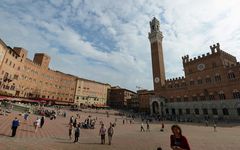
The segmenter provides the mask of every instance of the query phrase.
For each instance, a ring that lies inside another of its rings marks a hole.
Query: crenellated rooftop
[[[219,43],[215,43],[217,44],[213,44],[211,47],[210,45],[211,53],[202,54],[201,56],[193,57],[194,58],[189,58],[189,55],[186,55],[182,57],[182,61],[184,65],[185,64],[195,62],[208,57],[213,55],[220,54],[225,56],[226,57],[227,57],[232,60],[237,60],[235,59],[237,58],[232,55],[220,49],[220,45]]]
[[[180,77],[168,79],[164,80],[167,82],[172,81],[177,81],[184,80],[186,78],[183,76],[181,77]]]

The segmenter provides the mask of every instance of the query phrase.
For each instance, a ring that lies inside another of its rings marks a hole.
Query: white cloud
[[[147,37],[149,30],[149,22],[153,16],[160,18],[161,28],[164,35],[163,43],[165,60],[165,67],[167,74],[167,78],[182,76],[183,74],[181,60],[181,56],[188,54],[192,56],[200,55],[209,51],[209,45],[220,42],[222,48],[234,55],[239,59],[240,55],[237,51],[240,44],[240,13],[238,7],[240,3],[236,0],[225,0],[219,1],[215,0],[189,1],[191,0],[177,1],[162,0],[161,2],[153,0],[131,0],[123,2],[119,1],[103,0],[95,1],[91,0],[83,1],[74,0],[70,2],[57,0],[51,0],[49,5],[47,5],[48,1],[40,1],[37,4],[27,0],[23,1],[3,1],[0,7],[0,21],[5,23],[0,25],[0,36],[11,46],[21,46],[27,48],[31,57],[35,51],[42,51],[48,53],[52,58],[51,68],[81,76],[87,78],[122,86],[135,90],[135,86],[138,85],[152,90],[152,77],[151,66],[150,45]],[[89,38],[90,35],[102,42],[98,45]],[[67,49],[66,53],[62,52],[62,48]],[[83,29],[89,32],[90,33],[84,33]],[[76,23],[79,27],[73,27]],[[102,41],[107,38],[110,41]],[[11,4],[11,8],[7,9]]]

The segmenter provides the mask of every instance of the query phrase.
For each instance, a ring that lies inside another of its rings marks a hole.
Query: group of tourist
[[[88,128],[92,128],[97,120],[97,118],[92,119],[91,115],[81,123],[80,120],[80,116],[78,113],[76,117],[71,116],[69,122],[69,138],[72,139],[73,131],[74,133],[74,143],[77,143],[79,140],[81,128],[85,128],[85,126]],[[172,150],[190,150],[190,147],[188,143],[187,139],[184,135],[183,137],[182,131],[179,125],[175,125],[171,126],[172,134],[170,137],[170,145]],[[116,126],[117,119],[115,119],[115,123],[110,123],[110,124],[107,130],[102,120],[99,121],[101,126],[99,130],[99,135],[101,140],[101,144],[105,144],[106,136],[108,137],[108,144],[111,145],[112,143],[112,139],[114,132],[114,126]],[[40,118],[39,116],[34,122],[35,133],[36,131],[37,133],[38,128],[42,128],[44,125],[45,121],[45,117],[44,115]],[[13,138],[16,134],[17,128],[19,127],[20,123],[20,122],[17,117],[12,121],[12,136]],[[148,119],[146,122],[146,130],[145,130],[144,125],[142,121],[140,131],[146,131],[150,131],[150,122]],[[28,120],[29,116],[28,112],[23,115],[24,120]],[[160,131],[164,132],[164,123],[162,120]],[[214,131],[216,131],[216,122],[214,122]],[[125,124],[125,119],[123,119],[123,124]],[[157,150],[161,150],[160,146]],[[206,126],[208,125],[206,122]]]
[[[69,138],[71,141],[73,132],[74,130],[74,140],[73,142],[75,143],[79,141],[80,133],[80,128],[90,128],[94,129],[95,122],[97,119],[98,118],[92,119],[91,120],[91,116],[88,116],[88,117],[83,123],[79,122],[80,116],[81,115],[76,115],[78,116],[74,118],[73,116],[70,117],[69,126]],[[116,123],[112,124],[111,122],[108,130],[105,127],[102,121],[100,121],[100,123],[101,127],[99,131],[99,135],[101,138],[101,144],[105,144],[106,131],[108,135],[108,144],[111,145],[112,138],[114,131],[113,127],[117,124]]]

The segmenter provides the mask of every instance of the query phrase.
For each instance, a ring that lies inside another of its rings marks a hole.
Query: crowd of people
[[[114,133],[114,129],[118,120],[118,119],[122,120],[123,125],[127,123],[133,124],[134,120],[132,116],[131,117],[127,119],[122,117],[123,118],[115,118],[115,122],[111,123],[111,121],[108,127],[106,127],[106,125],[102,120],[97,118],[90,115],[86,118],[82,118],[79,114],[74,115],[76,116],[71,116],[68,123],[69,139],[74,141],[72,142],[76,143],[79,142],[80,137],[82,128],[83,129],[96,129],[96,125],[98,121],[100,126],[99,131],[100,141],[101,145],[106,143],[106,136],[108,140],[107,144],[111,145],[112,144],[112,140]],[[172,150],[190,150],[190,147],[187,139],[182,133],[182,131],[179,125],[174,125],[171,127],[172,133],[172,135],[170,135],[170,146]],[[47,117],[54,119],[56,119],[57,115],[61,115],[66,118],[66,111],[54,110],[49,110],[45,108],[42,107],[37,110],[39,117],[36,117],[35,122],[34,120],[33,125],[35,133],[37,133],[38,129],[44,127],[46,118]],[[140,123],[140,131],[142,132],[146,131],[150,132],[150,129],[151,121],[147,119],[143,119],[145,120],[145,123],[142,119],[142,123]],[[11,125],[12,133],[12,137],[16,136],[17,130],[21,123],[20,122],[17,117],[12,121],[12,127]],[[24,116],[23,117],[24,121],[27,121],[31,113],[27,112],[22,115]],[[161,120],[160,127],[160,131],[163,132],[165,127],[164,121]],[[214,130],[216,133],[216,122],[213,123]],[[109,118],[109,114],[107,112],[107,118]],[[208,123],[206,123],[206,126],[208,126]],[[160,147],[157,149],[161,149]]]

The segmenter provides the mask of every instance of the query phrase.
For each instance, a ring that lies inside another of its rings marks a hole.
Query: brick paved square
[[[173,122],[168,122],[166,123],[164,132],[160,132],[161,127],[160,123],[150,123],[150,132],[140,132],[140,122],[136,120],[133,125],[127,122],[123,125],[122,122],[122,117],[110,115],[108,118],[105,114],[95,113],[90,113],[80,112],[81,117],[79,121],[83,121],[89,114],[93,117],[97,117],[98,119],[95,129],[81,129],[80,142],[74,144],[73,140],[69,140],[68,133],[68,124],[70,116],[76,114],[69,111],[66,118],[58,116],[56,120],[51,120],[47,117],[43,128],[39,129],[37,133],[34,132],[33,122],[37,116],[35,115],[31,115],[28,121],[24,122],[23,117],[18,115],[18,113],[13,113],[6,116],[0,116],[0,150],[40,150],[44,149],[51,150],[74,150],[80,149],[89,150],[94,149],[101,150],[112,149],[119,150],[123,149],[128,150],[156,150],[160,145],[165,150],[169,150],[170,138],[171,132],[170,128]],[[212,126],[207,127],[198,125],[180,124],[183,130],[183,134],[187,137],[192,150],[202,150],[200,149],[209,150],[239,150],[240,146],[239,140],[240,134],[240,126],[233,126],[217,127],[217,132],[214,132]],[[100,142],[99,131],[100,126],[99,121],[102,120],[108,128],[110,122],[114,122],[115,118],[118,118],[117,124],[114,130],[115,132],[113,138],[112,145],[110,146],[106,144],[101,146]],[[21,124],[17,131],[17,134],[15,138],[10,137],[11,131],[10,125],[15,116],[17,116],[21,122]]]

